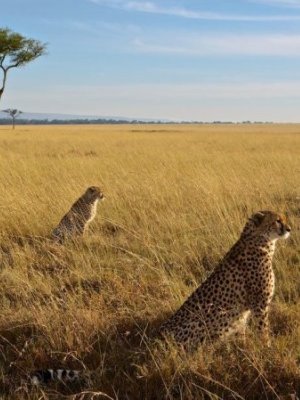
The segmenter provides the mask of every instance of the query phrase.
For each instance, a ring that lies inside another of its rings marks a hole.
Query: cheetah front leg
[[[270,346],[269,325],[269,315],[268,317],[269,310],[268,306],[260,306],[258,305],[252,309],[252,312],[255,320],[256,328],[262,336],[262,338],[264,342],[268,347]]]
[[[246,343],[246,332],[248,324],[249,317],[250,315],[250,311],[245,311],[241,316],[237,322],[236,327],[235,337],[242,343],[245,345]]]

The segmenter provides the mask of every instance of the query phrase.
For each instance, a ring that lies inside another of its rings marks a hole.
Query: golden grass
[[[105,398],[104,394],[114,399],[277,399],[300,391],[300,269],[299,236],[300,194],[300,125],[187,126],[171,125],[97,126],[18,127],[13,131],[7,127],[0,127],[0,269],[1,273],[0,354],[0,398],[32,399],[63,398]],[[244,346],[233,341],[204,348],[191,355],[184,354],[172,345],[168,347],[154,338],[156,327],[180,305],[183,301],[203,280],[237,238],[249,214],[259,209],[270,209],[286,213],[293,228],[292,237],[286,242],[279,242],[274,262],[277,281],[276,293],[271,315],[272,335],[272,348],[267,349],[252,335]],[[97,216],[83,240],[59,248],[46,238],[72,203],[89,185],[100,185],[106,196],[106,201],[100,204]],[[92,381],[85,395],[75,397],[67,388],[44,389],[33,392],[20,381],[31,370],[51,367],[63,367],[94,370]],[[30,337],[31,342],[23,356],[18,358],[18,353]]]

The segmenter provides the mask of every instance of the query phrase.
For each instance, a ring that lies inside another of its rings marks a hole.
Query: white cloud
[[[149,53],[174,54],[205,56],[210,55],[239,55],[278,56],[300,56],[300,35],[286,35],[278,34],[266,35],[268,34],[258,35],[245,34],[237,35],[230,34],[216,35],[209,34],[195,35],[190,35],[183,37],[178,34],[175,45],[173,40],[167,38],[154,42],[136,38],[132,44],[138,52]]]
[[[184,7],[163,7],[153,2],[145,1],[114,0],[88,0],[92,3],[108,7],[140,12],[146,13],[159,14],[191,19],[223,21],[243,21],[256,22],[279,21],[300,20],[300,16],[296,15],[249,15],[227,14],[223,14],[212,12],[203,12],[195,10],[191,10]],[[276,2],[276,0],[270,0],[270,2],[272,1]],[[269,0],[261,0],[268,2]]]

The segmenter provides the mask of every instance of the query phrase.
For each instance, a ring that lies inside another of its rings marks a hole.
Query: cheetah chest
[[[98,199],[92,204],[90,212],[90,215],[87,221],[87,224],[91,222],[95,217],[97,212],[97,207],[99,199],[98,201]]]
[[[275,276],[273,270],[272,270],[269,283],[270,297],[273,298],[275,290]]]

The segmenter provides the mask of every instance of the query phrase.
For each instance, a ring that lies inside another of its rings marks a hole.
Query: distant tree
[[[13,68],[21,67],[34,60],[44,54],[46,50],[46,44],[43,43],[37,40],[25,38],[25,37],[18,33],[13,32],[7,28],[0,28],[0,68],[2,71],[2,83],[0,83],[0,101],[5,89],[8,71]]]
[[[21,113],[22,115],[22,111],[15,109],[7,109],[2,111],[8,114],[9,114],[12,119],[12,128],[15,129],[15,120]]]

